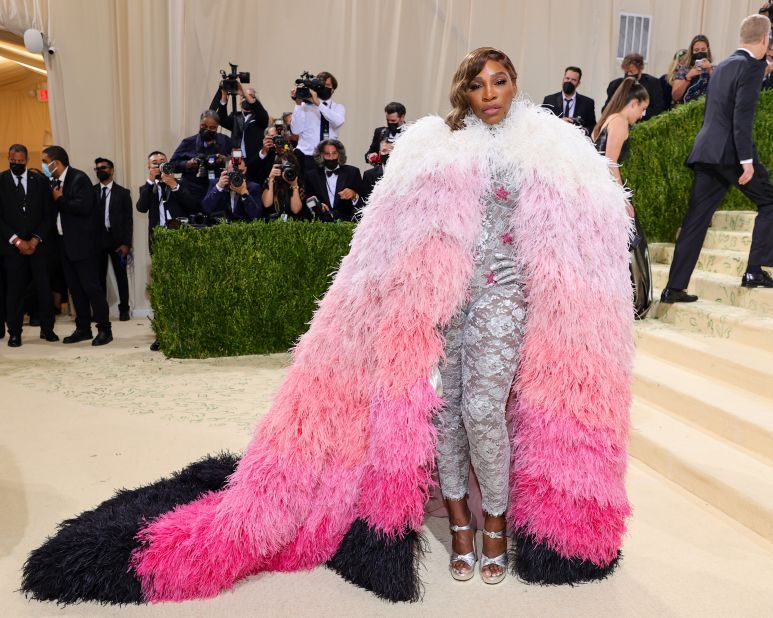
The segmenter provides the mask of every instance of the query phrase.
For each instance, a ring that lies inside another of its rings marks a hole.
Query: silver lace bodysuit
[[[484,511],[494,517],[507,511],[509,490],[510,443],[505,414],[505,408],[517,367],[520,346],[523,338],[527,306],[520,279],[500,284],[496,281],[505,277],[504,271],[494,272],[492,265],[499,261],[497,255],[513,256],[513,239],[508,230],[513,211],[517,206],[517,189],[501,182],[502,174],[496,174],[483,200],[484,210],[481,233],[475,253],[474,272],[470,286],[470,299],[455,317],[445,332],[445,351],[447,362],[440,367],[445,404],[435,417],[438,434],[437,466],[443,498],[460,499],[467,494],[470,462],[474,468],[480,486]]]

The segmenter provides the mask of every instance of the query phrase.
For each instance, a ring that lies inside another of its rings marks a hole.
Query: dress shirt
[[[563,116],[570,118],[574,118],[576,114],[576,91],[572,96],[567,98],[565,94],[562,93],[562,108],[561,113],[563,114],[564,108],[565,110],[568,101],[569,104],[568,113]]]
[[[332,210],[335,199],[336,193],[336,187],[338,178],[338,174],[337,174],[340,170],[340,165],[331,171],[336,173],[330,173],[328,170],[325,170],[326,178],[326,182],[329,200],[328,204]]]
[[[159,209],[159,226],[165,226],[168,219],[171,218],[166,208],[163,196],[163,187],[165,183],[157,180],[155,182],[148,179],[147,182],[150,186],[155,186],[155,191],[158,196],[159,202],[158,201]],[[170,190],[174,192],[178,190],[180,186],[179,181],[176,186]]]
[[[61,223],[61,213],[57,213],[56,225],[58,233],[61,237],[63,235],[63,231]],[[64,169],[64,170],[60,176],[57,180],[60,182],[59,186],[63,187],[65,180],[66,175],[69,169],[69,166]]]
[[[312,104],[296,104],[293,113],[293,119],[291,125],[291,130],[293,134],[299,135],[298,149],[306,155],[311,156],[320,140],[321,115],[329,122],[329,139],[338,139],[340,127],[345,123],[345,106],[331,100],[321,101],[319,106]]]
[[[105,206],[103,215],[104,219],[104,228],[110,230],[109,208],[112,192],[113,185],[113,181],[110,181],[107,185],[100,183],[100,202],[103,188],[107,188],[107,191],[105,201]]]

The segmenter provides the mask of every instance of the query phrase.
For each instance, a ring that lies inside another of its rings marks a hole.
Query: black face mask
[[[334,170],[339,165],[339,161],[336,159],[327,159],[323,161],[325,166],[328,170]]]
[[[205,129],[200,129],[199,134],[204,142],[209,142],[215,139],[216,132],[211,130]]]
[[[326,87],[322,87],[317,93],[319,98],[324,101],[329,100],[332,96],[332,89]]]
[[[10,169],[13,174],[17,176],[21,176],[24,172],[26,169],[26,164],[13,163],[11,164],[10,165]]]
[[[387,125],[388,130],[390,134],[394,135],[397,131],[400,125],[396,122],[388,122]]]
[[[101,169],[96,171],[96,175],[99,180],[101,181],[105,181],[109,179],[110,177],[110,172],[106,170],[101,170]]]
[[[243,113],[248,114],[252,112],[251,106],[249,102],[245,100],[244,99],[241,103],[241,109]]]
[[[573,95],[576,89],[575,85],[571,82],[568,81],[563,83],[562,88],[563,93],[570,96]]]

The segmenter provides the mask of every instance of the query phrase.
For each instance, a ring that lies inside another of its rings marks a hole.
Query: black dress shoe
[[[41,330],[40,334],[40,338],[45,340],[48,342],[54,342],[59,341],[59,337],[55,333],[53,330]]]
[[[9,334],[8,342],[7,343],[8,347],[21,347],[22,343],[21,339],[21,335],[19,335]]]
[[[129,321],[130,319],[130,314],[128,310],[124,310],[119,312],[119,321]]]
[[[660,302],[671,304],[669,303],[682,302],[694,302],[698,300],[698,296],[689,294],[682,290],[675,290],[667,288],[662,291]]]
[[[741,286],[748,288],[773,288],[773,277],[763,270],[762,274],[755,274],[745,273],[742,278]]]
[[[64,337],[63,342],[65,344],[69,344],[76,343],[82,341],[91,340],[93,337],[91,330],[82,330],[77,328],[71,335]]]
[[[100,330],[92,342],[92,346],[99,346],[107,344],[114,340],[113,338],[111,330]]]
[[[160,348],[158,340],[154,340],[151,344],[150,347],[150,351],[159,351],[159,347]]]

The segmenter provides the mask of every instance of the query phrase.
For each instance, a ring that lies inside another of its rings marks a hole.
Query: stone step
[[[754,221],[757,215],[756,211],[717,211],[712,218],[712,229],[719,230],[745,232],[749,232],[753,231]]]
[[[741,277],[746,270],[748,257],[748,253],[743,252],[718,249],[710,249],[702,248],[695,269],[697,271],[706,271],[720,274],[736,276],[739,284]],[[674,244],[652,243],[649,246],[652,262],[660,264],[671,264],[674,252]]]
[[[702,247],[706,249],[719,249],[743,252],[747,255],[751,246],[752,236],[751,232],[737,231],[727,231],[715,229],[709,229]]]
[[[719,303],[748,309],[756,313],[768,316],[773,316],[773,290],[760,288],[741,288],[739,276],[725,275],[695,270],[691,278],[688,291],[704,299]],[[668,282],[669,264],[652,264],[653,285],[658,288],[664,288]]]
[[[649,319],[637,322],[636,339],[637,354],[644,353],[677,365],[723,383],[769,399],[773,399],[773,350],[765,350],[738,343],[729,339],[718,339],[709,335],[685,332],[659,320]],[[771,413],[773,417],[773,403]]]
[[[675,363],[664,362],[662,358],[648,354],[639,348],[634,371],[635,380],[633,389],[636,397],[667,411],[672,415],[720,438],[729,441],[773,466],[773,391],[769,399],[747,392],[741,388],[714,379],[698,372],[688,370]]]
[[[769,541],[773,541],[773,466],[744,452],[730,443],[703,432],[693,426],[674,417],[662,409],[636,398],[632,408],[632,425],[629,450],[631,455],[762,536]]]
[[[773,317],[762,315],[747,309],[699,299],[697,302],[668,304],[655,301],[648,315],[686,331],[698,332],[748,345],[756,349],[773,350]],[[657,300],[660,296],[661,290],[656,288],[653,295]]]

